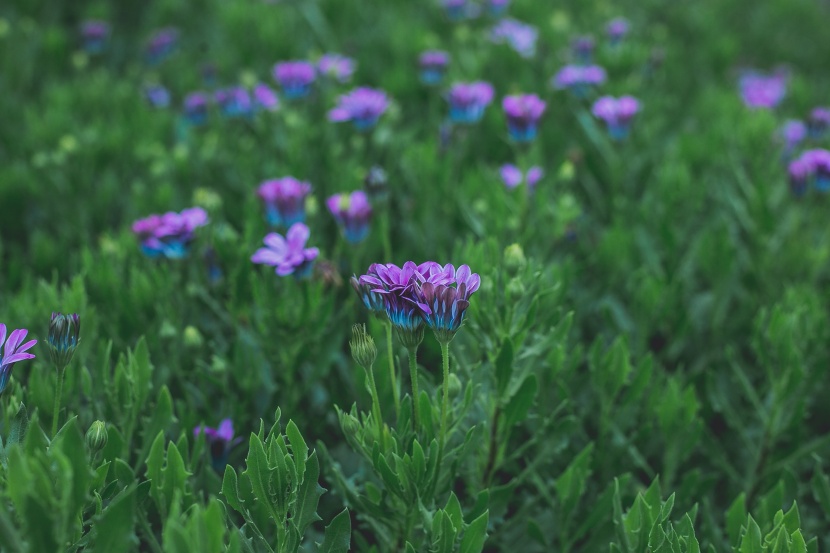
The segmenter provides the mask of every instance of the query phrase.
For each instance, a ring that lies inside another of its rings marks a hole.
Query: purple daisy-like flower
[[[510,137],[517,142],[531,142],[537,134],[537,124],[546,108],[546,102],[534,94],[524,94],[507,96],[503,100],[502,105],[505,112]]]
[[[603,96],[596,101],[592,107],[592,113],[598,118],[603,120],[606,124],[608,128],[609,134],[614,140],[621,140],[627,137],[629,133],[631,120],[639,112],[640,108],[639,101],[630,96],[623,96],[619,98],[615,98],[611,96]]]
[[[7,329],[5,324],[0,323],[0,349],[5,345],[5,349],[0,354],[0,396],[7,386],[12,373],[12,369],[17,362],[35,358],[35,354],[25,353],[37,343],[36,339],[28,342],[24,343],[23,342],[28,332],[26,329],[16,329],[9,334],[7,340]]]
[[[160,109],[168,107],[171,101],[171,97],[169,91],[164,87],[160,85],[146,85],[143,91],[145,97],[150,105],[154,108]]]
[[[206,442],[210,450],[212,467],[219,472],[223,472],[227,464],[228,456],[234,445],[240,442],[240,438],[234,439],[234,430],[232,421],[229,417],[221,421],[218,428],[212,428],[201,425],[194,428],[194,438],[204,433]]]
[[[372,207],[365,192],[360,189],[351,193],[343,193],[330,196],[326,202],[328,208],[343,231],[348,242],[355,244],[360,242],[368,235],[369,223],[372,213]]]
[[[222,114],[227,117],[247,117],[252,115],[253,111],[253,103],[250,94],[244,87],[237,86],[226,88],[215,91],[215,100]]]
[[[273,226],[283,226],[287,227],[305,220],[305,200],[312,190],[309,182],[299,180],[290,176],[265,181],[258,187],[257,194],[265,205],[268,222]]]
[[[360,277],[353,275],[350,279],[350,283],[353,288],[364,305],[369,311],[377,316],[385,315],[384,295],[373,291],[375,285],[360,281]],[[376,264],[371,264],[366,273],[374,276],[376,273],[375,268]]]
[[[260,83],[255,86],[253,90],[253,97],[255,105],[260,108],[269,111],[275,111],[279,109],[279,100],[275,91],[265,84]]]
[[[544,172],[542,168],[538,166],[534,166],[528,169],[526,176],[517,166],[510,164],[504,164],[499,170],[501,177],[505,185],[508,189],[513,189],[519,186],[523,181],[527,184],[528,190],[532,192],[540,179],[544,176]]]
[[[756,72],[747,72],[742,75],[739,82],[739,87],[742,98],[746,106],[752,109],[771,109],[776,107],[783,99],[787,91],[787,74],[781,71],[772,74],[768,75]]]
[[[508,43],[521,57],[530,58],[535,54],[538,35],[538,31],[536,27],[521,22],[516,19],[501,19],[492,29],[490,35],[491,40],[496,43]]]
[[[553,78],[552,85],[558,89],[569,89],[576,97],[585,97],[590,88],[604,83],[606,79],[606,72],[602,67],[595,65],[581,66],[583,65],[565,65]]]
[[[416,282],[423,282],[426,278],[418,271],[418,267],[413,261],[408,261],[402,267],[392,264],[374,264],[370,266],[366,274],[360,276],[358,280],[360,285],[369,287],[371,293],[381,295],[386,314],[401,342],[404,346],[411,350],[418,347],[423,339],[424,329],[424,320],[416,304],[413,289]]]
[[[293,274],[297,279],[305,277],[310,274],[314,260],[319,256],[319,248],[306,248],[305,246],[310,234],[309,228],[304,223],[295,223],[290,227],[285,236],[275,233],[270,233],[264,238],[265,248],[259,248],[250,259],[253,263],[273,266],[277,275],[282,276]]]
[[[808,164],[815,179],[815,189],[821,192],[830,192],[830,151],[823,149],[814,149],[804,152],[801,157],[801,160]]]
[[[452,86],[446,96],[450,106],[449,117],[454,123],[471,124],[481,121],[485,107],[491,103],[494,95],[493,86],[486,82],[479,81],[468,83],[457,83]]]
[[[802,196],[806,193],[809,181],[813,174],[813,167],[809,159],[805,159],[801,157],[790,162],[788,166],[788,172],[790,188],[792,192],[795,196]]]
[[[809,132],[811,137],[815,139],[821,139],[830,129],[830,108],[826,107],[816,107],[811,111],[809,119]]]
[[[193,92],[186,96],[183,103],[184,116],[189,123],[193,125],[201,125],[207,122],[208,114],[208,104],[209,98],[207,94],[203,92]]]
[[[783,125],[778,130],[775,137],[783,144],[785,156],[788,156],[799,144],[805,140],[808,134],[808,126],[803,122],[799,120],[790,119],[785,121]]]
[[[625,18],[619,17],[610,21],[606,26],[606,33],[612,45],[616,45],[620,43],[624,37],[629,33],[629,23]]]
[[[593,54],[595,47],[595,41],[593,37],[589,35],[585,35],[574,38],[571,44],[571,48],[575,59],[582,64],[590,64],[592,59]]]
[[[436,284],[429,280],[414,288],[415,301],[424,319],[426,326],[432,329],[438,341],[445,344],[450,342],[463,323],[466,311],[470,304],[469,300],[473,293],[478,290],[481,281],[479,275],[471,272],[469,266],[462,264],[454,274],[451,282]]]
[[[356,63],[354,59],[335,53],[330,53],[322,56],[317,63],[317,68],[321,75],[327,76],[341,83],[346,83],[351,79],[356,69]]]
[[[286,98],[291,99],[297,99],[307,96],[311,90],[311,86],[315,80],[316,76],[316,71],[315,67],[312,63],[305,61],[288,61],[277,63],[273,69],[273,75],[275,79],[281,87]]]
[[[190,245],[195,237],[194,233],[196,229],[206,225],[209,221],[207,212],[199,207],[187,208],[180,213],[168,212],[162,215],[152,215],[136,221],[132,226],[132,230],[141,242],[141,249],[147,256],[153,258],[161,256],[170,259],[178,259],[186,256]]]
[[[81,28],[81,36],[83,43],[84,50],[90,54],[99,54],[105,49],[110,33],[110,26],[107,22],[96,20],[89,20],[82,23]]]
[[[450,60],[448,52],[437,50],[429,50],[422,53],[419,57],[419,66],[420,70],[419,77],[422,83],[429,85],[436,85],[442,81]]]
[[[179,39],[179,30],[173,27],[168,27],[159,30],[152,35],[148,41],[146,48],[146,56],[149,63],[153,64],[157,64],[167,58],[174,51]]]
[[[328,112],[329,120],[335,122],[351,121],[356,129],[363,131],[370,129],[375,126],[380,116],[385,112],[389,105],[389,100],[385,92],[367,87],[359,87],[339,97],[337,106]]]

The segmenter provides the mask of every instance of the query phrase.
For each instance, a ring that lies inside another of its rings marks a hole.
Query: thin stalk
[[[381,448],[385,450],[385,441],[383,429],[383,424],[378,393],[373,373],[372,365],[366,370],[369,381],[372,397],[372,404],[373,416],[376,420],[378,435],[378,439],[381,445]]]
[[[421,418],[420,414],[419,399],[418,377],[417,370],[417,363],[416,359],[417,347],[415,348],[409,348],[409,366],[413,397],[414,431],[416,435],[420,427],[420,422]]]
[[[58,375],[57,386],[54,403],[52,427],[52,437],[56,435],[58,428],[58,422],[61,398],[62,397],[63,379],[64,379],[65,367],[58,370]]]
[[[395,419],[397,422],[400,412],[400,393],[397,382],[394,358],[393,353],[392,327],[391,323],[387,321],[386,326],[386,337],[387,345],[388,361],[390,380],[393,395],[395,414]]]
[[[449,342],[441,342],[441,348],[443,367],[442,400],[441,413],[440,436],[439,444],[443,447],[446,441],[447,416],[449,408],[449,354],[448,350]],[[441,460],[439,455],[439,466]]]

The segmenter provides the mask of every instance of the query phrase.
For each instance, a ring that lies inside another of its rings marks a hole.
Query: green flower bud
[[[185,346],[196,349],[203,345],[203,338],[201,334],[198,329],[193,326],[189,325],[184,329],[183,338]]]
[[[506,248],[504,252],[504,265],[510,275],[514,276],[526,267],[527,261],[522,248],[518,243],[514,243]]]
[[[508,282],[507,286],[506,295],[510,302],[517,301],[525,295],[526,289],[523,282],[518,278],[513,278]]]
[[[448,381],[448,393],[450,397],[454,397],[458,396],[462,389],[462,384],[458,376],[454,373],[450,373]]]
[[[79,337],[81,322],[78,314],[65,315],[60,313],[53,312],[50,323],[47,341],[50,357],[53,363],[59,371],[64,370],[71,360],[79,341]]]
[[[373,338],[366,332],[365,325],[357,324],[352,326],[352,339],[349,343],[353,359],[359,365],[365,369],[369,370],[375,362],[377,355],[377,350]]]
[[[97,420],[92,423],[85,436],[86,442],[91,452],[96,453],[101,450],[106,446],[108,439],[108,433],[106,428],[106,424],[103,421]]]

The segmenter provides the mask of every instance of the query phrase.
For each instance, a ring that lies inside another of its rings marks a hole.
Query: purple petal
[[[505,164],[500,169],[501,178],[506,186],[511,189],[517,187],[522,181],[522,173],[520,169],[514,165],[510,164]]]
[[[217,430],[217,436],[222,439],[228,442],[232,441],[234,434],[233,426],[232,421],[229,417],[220,422],[220,424]]]

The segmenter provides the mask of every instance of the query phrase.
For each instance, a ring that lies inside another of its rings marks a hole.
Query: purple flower
[[[494,93],[493,86],[486,82],[479,81],[470,83],[457,83],[452,86],[446,97],[450,105],[450,118],[454,123],[472,124],[481,120],[485,107],[491,103]]]
[[[188,122],[194,125],[202,125],[207,121],[208,115],[208,95],[203,92],[194,92],[186,96],[184,100],[184,115]]]
[[[813,175],[813,167],[809,160],[801,157],[789,163],[788,170],[790,189],[795,196],[803,196],[806,192],[809,180]]]
[[[771,75],[767,75],[755,72],[747,72],[742,75],[739,82],[740,93],[746,106],[752,109],[771,109],[777,106],[782,100],[786,94],[787,88],[787,77],[786,73],[779,71]]]
[[[582,35],[584,36],[579,36],[574,39],[571,44],[572,51],[575,58],[580,64],[590,64],[592,59],[593,54],[595,47],[595,41],[593,37],[589,35]]]
[[[341,83],[345,83],[349,81],[354,73],[356,68],[356,62],[351,58],[335,53],[324,54],[318,61],[317,66],[318,70],[322,75],[330,77]]]
[[[424,320],[414,300],[413,289],[416,281],[424,282],[425,278],[418,271],[418,267],[413,261],[407,261],[402,268],[392,264],[374,264],[370,266],[366,274],[359,277],[358,281],[360,285],[369,287],[370,291],[381,296],[386,314],[394,328],[401,343],[410,350],[418,347],[423,339],[424,329]]]
[[[369,223],[372,213],[372,208],[365,192],[359,190],[351,193],[342,193],[331,196],[326,200],[327,207],[343,230],[346,240],[353,244],[359,243],[367,236],[369,229]]]
[[[265,205],[268,222],[273,226],[283,226],[288,227],[305,220],[305,200],[311,191],[310,183],[288,176],[283,178],[264,181],[258,188],[257,193]]]
[[[500,17],[504,15],[511,0],[489,0],[487,4],[489,12],[492,17]]]
[[[536,27],[521,22],[514,19],[501,19],[492,29],[490,35],[491,40],[496,43],[508,43],[521,57],[530,58],[535,54],[538,35],[538,31]]]
[[[542,168],[538,166],[534,166],[529,169],[525,176],[519,168],[511,164],[505,164],[499,169],[501,177],[505,185],[509,189],[514,189],[524,181],[526,182],[529,192],[532,192],[540,179],[544,176],[544,172]]]
[[[179,38],[179,32],[176,28],[168,27],[159,30],[152,35],[149,40],[146,47],[146,56],[149,63],[154,65],[159,63],[168,57],[174,50]]]
[[[611,96],[603,96],[596,101],[592,107],[592,112],[596,117],[605,121],[611,138],[615,140],[622,140],[628,136],[630,129],[630,123],[633,117],[639,112],[640,108],[639,102],[634,98],[630,96],[623,96],[619,98],[615,98]]]
[[[785,121],[776,134],[781,143],[783,143],[784,147],[785,156],[787,156],[807,137],[808,131],[807,125],[798,120],[790,119]]]
[[[236,86],[218,90],[215,93],[215,99],[223,115],[227,117],[244,117],[251,116],[253,112],[253,104],[250,95],[246,89],[240,86]]]
[[[609,21],[606,27],[606,32],[612,45],[616,45],[620,43],[624,37],[629,33],[629,23],[625,18],[619,17]]]
[[[826,107],[816,107],[811,111],[809,119],[809,131],[812,138],[817,139],[821,139],[827,132],[830,127],[830,108]]]
[[[96,20],[89,20],[82,23],[81,28],[81,34],[84,49],[87,53],[94,54],[101,53],[105,47],[110,34],[110,26],[107,22]]]
[[[605,82],[606,78],[605,70],[601,67],[596,65],[580,66],[582,65],[566,65],[553,77],[553,86],[558,89],[570,89],[572,93],[578,97],[584,97],[590,87],[597,86]]]
[[[375,126],[380,116],[385,112],[389,105],[389,101],[385,92],[367,87],[359,87],[339,97],[337,106],[328,112],[329,120],[335,122],[351,121],[356,129],[363,131],[370,129]]]
[[[448,52],[437,50],[424,51],[419,57],[420,77],[421,82],[427,85],[435,85],[441,82],[445,73],[450,60]]]
[[[384,295],[373,291],[374,285],[360,282],[359,278],[353,275],[350,279],[350,283],[353,288],[364,305],[369,311],[377,316],[384,315],[385,317]],[[374,273],[374,264],[366,271],[369,273]]]
[[[14,365],[18,362],[35,358],[35,355],[25,352],[34,346],[38,341],[34,340],[24,343],[23,342],[28,332],[26,329],[17,329],[11,332],[6,341],[7,329],[5,324],[0,323],[0,349],[5,344],[5,349],[0,355],[0,396],[6,388]]]
[[[818,191],[822,192],[826,192],[830,191],[830,151],[823,149],[813,149],[807,151],[802,154],[801,159],[810,166],[812,174],[815,178],[815,186]]]
[[[470,304],[469,299],[480,286],[480,275],[471,272],[469,266],[465,265],[460,266],[457,271],[449,264],[452,280],[448,282],[444,280],[437,283],[430,279],[418,286],[414,287],[415,300],[427,326],[432,329],[437,340],[441,343],[445,344],[451,341],[462,324],[467,310]]]
[[[171,100],[169,91],[161,85],[146,85],[144,88],[144,95],[150,105],[155,108],[165,108],[169,106]]]
[[[260,108],[270,111],[276,111],[279,107],[279,100],[275,91],[265,84],[260,83],[255,86],[253,90],[254,103]]]
[[[307,96],[311,90],[311,86],[315,79],[316,72],[313,64],[306,61],[288,61],[277,63],[273,69],[273,74],[275,79],[281,87],[286,98],[291,99],[301,98]]]
[[[534,94],[506,96],[503,100],[502,104],[507,120],[509,134],[512,139],[518,142],[531,142],[537,134],[537,124],[546,108],[546,103]]]
[[[477,16],[477,7],[466,0],[442,0],[442,4],[449,19],[453,21],[458,21]]]
[[[240,441],[240,439],[234,440],[234,431],[232,421],[229,417],[220,422],[219,427],[215,429],[201,425],[194,428],[194,438],[203,433],[207,444],[210,450],[212,467],[219,472],[223,472],[227,463],[229,454],[233,446]]]
[[[208,224],[208,216],[204,209],[197,207],[184,209],[181,213],[169,212],[162,215],[151,215],[146,218],[138,220],[132,225],[132,230],[141,242],[141,248],[144,254],[152,258],[161,256],[171,259],[178,259],[186,256],[190,245],[194,238],[194,230]]]
[[[304,224],[299,222],[292,225],[287,232],[285,238],[281,235],[276,233],[270,233],[264,238],[265,248],[259,248],[250,259],[253,263],[273,266],[277,275],[284,276],[292,274],[298,279],[308,276],[311,271],[313,262],[319,255],[319,248],[304,248],[310,234],[309,228]]]

